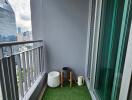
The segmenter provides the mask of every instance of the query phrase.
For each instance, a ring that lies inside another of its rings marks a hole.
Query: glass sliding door
[[[101,24],[100,35],[99,41],[98,54],[96,70],[96,76],[95,85],[95,89],[101,100],[110,100],[110,96],[111,96],[113,80],[115,68],[114,69],[116,58],[118,45],[119,39],[119,32],[118,32],[115,34],[114,35],[115,29],[114,29],[116,22],[117,13],[118,5],[118,0],[104,0],[103,3]],[[118,25],[119,28],[121,26],[119,22]],[[111,52],[111,56],[110,54]],[[110,62],[110,66],[109,64]]]
[[[118,52],[116,62],[114,77],[114,79],[112,91],[112,100],[117,100],[119,96],[121,83],[122,79],[122,75],[124,70],[124,65],[126,57],[126,53],[128,41],[130,30],[131,26],[132,14],[132,1],[130,0],[125,0],[124,3],[123,15],[121,27],[120,36],[118,48]]]
[[[121,76],[120,73],[122,72],[124,64],[125,54],[126,54],[127,42],[129,34],[129,26],[128,20],[130,19],[128,6],[126,3],[127,0],[108,0],[103,0],[102,13],[101,24],[99,40],[98,47],[98,53],[96,69],[95,86],[95,90],[98,96],[101,100],[114,100],[118,99],[118,92],[120,87],[120,79],[122,78],[117,79],[117,75],[119,78]],[[119,62],[117,62],[119,58],[118,57],[120,54],[120,59]],[[128,1],[132,1],[130,0],[128,0]],[[119,69],[121,70],[116,70]],[[126,8],[126,12],[125,10]],[[120,46],[121,44],[121,48]],[[118,75],[116,74],[120,74]],[[117,98],[115,98],[116,96]]]

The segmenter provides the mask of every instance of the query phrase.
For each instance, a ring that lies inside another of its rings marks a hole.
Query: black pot
[[[64,81],[68,81],[70,73],[70,68],[68,67],[63,67],[64,79]]]

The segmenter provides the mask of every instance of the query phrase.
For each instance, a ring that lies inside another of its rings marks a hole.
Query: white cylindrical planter
[[[58,87],[60,84],[60,73],[56,71],[51,71],[53,72],[48,73],[48,82],[47,83],[49,87]]]

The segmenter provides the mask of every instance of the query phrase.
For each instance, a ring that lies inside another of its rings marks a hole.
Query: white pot
[[[56,71],[51,71],[53,72],[48,73],[48,82],[47,82],[49,87],[56,87],[60,85],[60,73]]]
[[[78,85],[78,86],[82,86],[84,83],[84,77],[82,76],[78,76],[78,83],[77,81]]]

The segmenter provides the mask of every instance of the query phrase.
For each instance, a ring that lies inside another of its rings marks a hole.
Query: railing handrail
[[[36,40],[32,41],[19,41],[7,42],[0,42],[0,47],[6,46],[10,46],[23,44],[30,43],[39,42],[43,42],[43,40]]]

